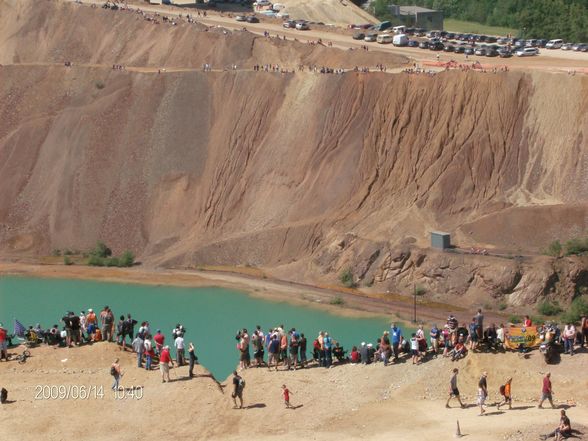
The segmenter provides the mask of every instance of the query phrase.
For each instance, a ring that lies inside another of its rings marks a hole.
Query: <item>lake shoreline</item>
[[[0,261],[0,275],[83,280],[150,285],[162,285],[182,287],[219,287],[236,289],[256,298],[277,302],[281,302],[323,310],[339,316],[358,318],[377,318],[386,317],[393,321],[398,321],[408,325],[412,323],[413,309],[412,299],[408,297],[397,300],[390,300],[379,298],[360,292],[352,293],[270,278],[262,278],[236,272],[182,269],[174,269],[139,267],[129,268],[111,268],[74,265],[53,265],[30,263]],[[417,322],[444,324],[448,313],[469,316],[459,308],[448,305],[429,307],[420,303],[417,308]],[[498,321],[505,318],[491,315],[488,319]]]

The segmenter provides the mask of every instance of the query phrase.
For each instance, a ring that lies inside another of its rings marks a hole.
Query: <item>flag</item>
[[[14,333],[15,335],[20,337],[24,337],[26,329],[17,319],[14,319]]]

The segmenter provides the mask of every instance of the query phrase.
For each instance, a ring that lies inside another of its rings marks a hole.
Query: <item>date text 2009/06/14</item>
[[[104,386],[92,385],[65,385],[36,385],[34,399],[37,400],[80,400],[103,399],[106,395],[104,391]],[[129,387],[122,389],[112,391],[113,397],[119,400],[132,399],[139,400],[143,398],[143,386]]]

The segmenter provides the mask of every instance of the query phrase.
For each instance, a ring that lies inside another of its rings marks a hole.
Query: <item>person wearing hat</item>
[[[7,350],[8,345],[7,344],[7,332],[6,330],[0,322],[0,360],[1,362],[3,358],[7,361],[8,361]]]
[[[480,416],[485,413],[484,406],[486,399],[488,395],[487,388],[487,372],[483,372],[479,381],[478,386],[478,404],[480,407]]]

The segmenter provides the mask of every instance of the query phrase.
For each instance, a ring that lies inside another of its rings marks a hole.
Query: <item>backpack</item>
[[[5,404],[7,400],[8,392],[5,388],[2,388],[0,392],[0,403]]]
[[[501,385],[499,389],[499,393],[502,395],[506,394],[505,393],[505,385]]]
[[[110,371],[110,375],[115,376],[117,374],[116,369],[114,366],[115,365],[111,366]]]
[[[239,379],[239,383],[238,386],[240,390],[243,390],[246,384],[244,379],[240,377]]]

